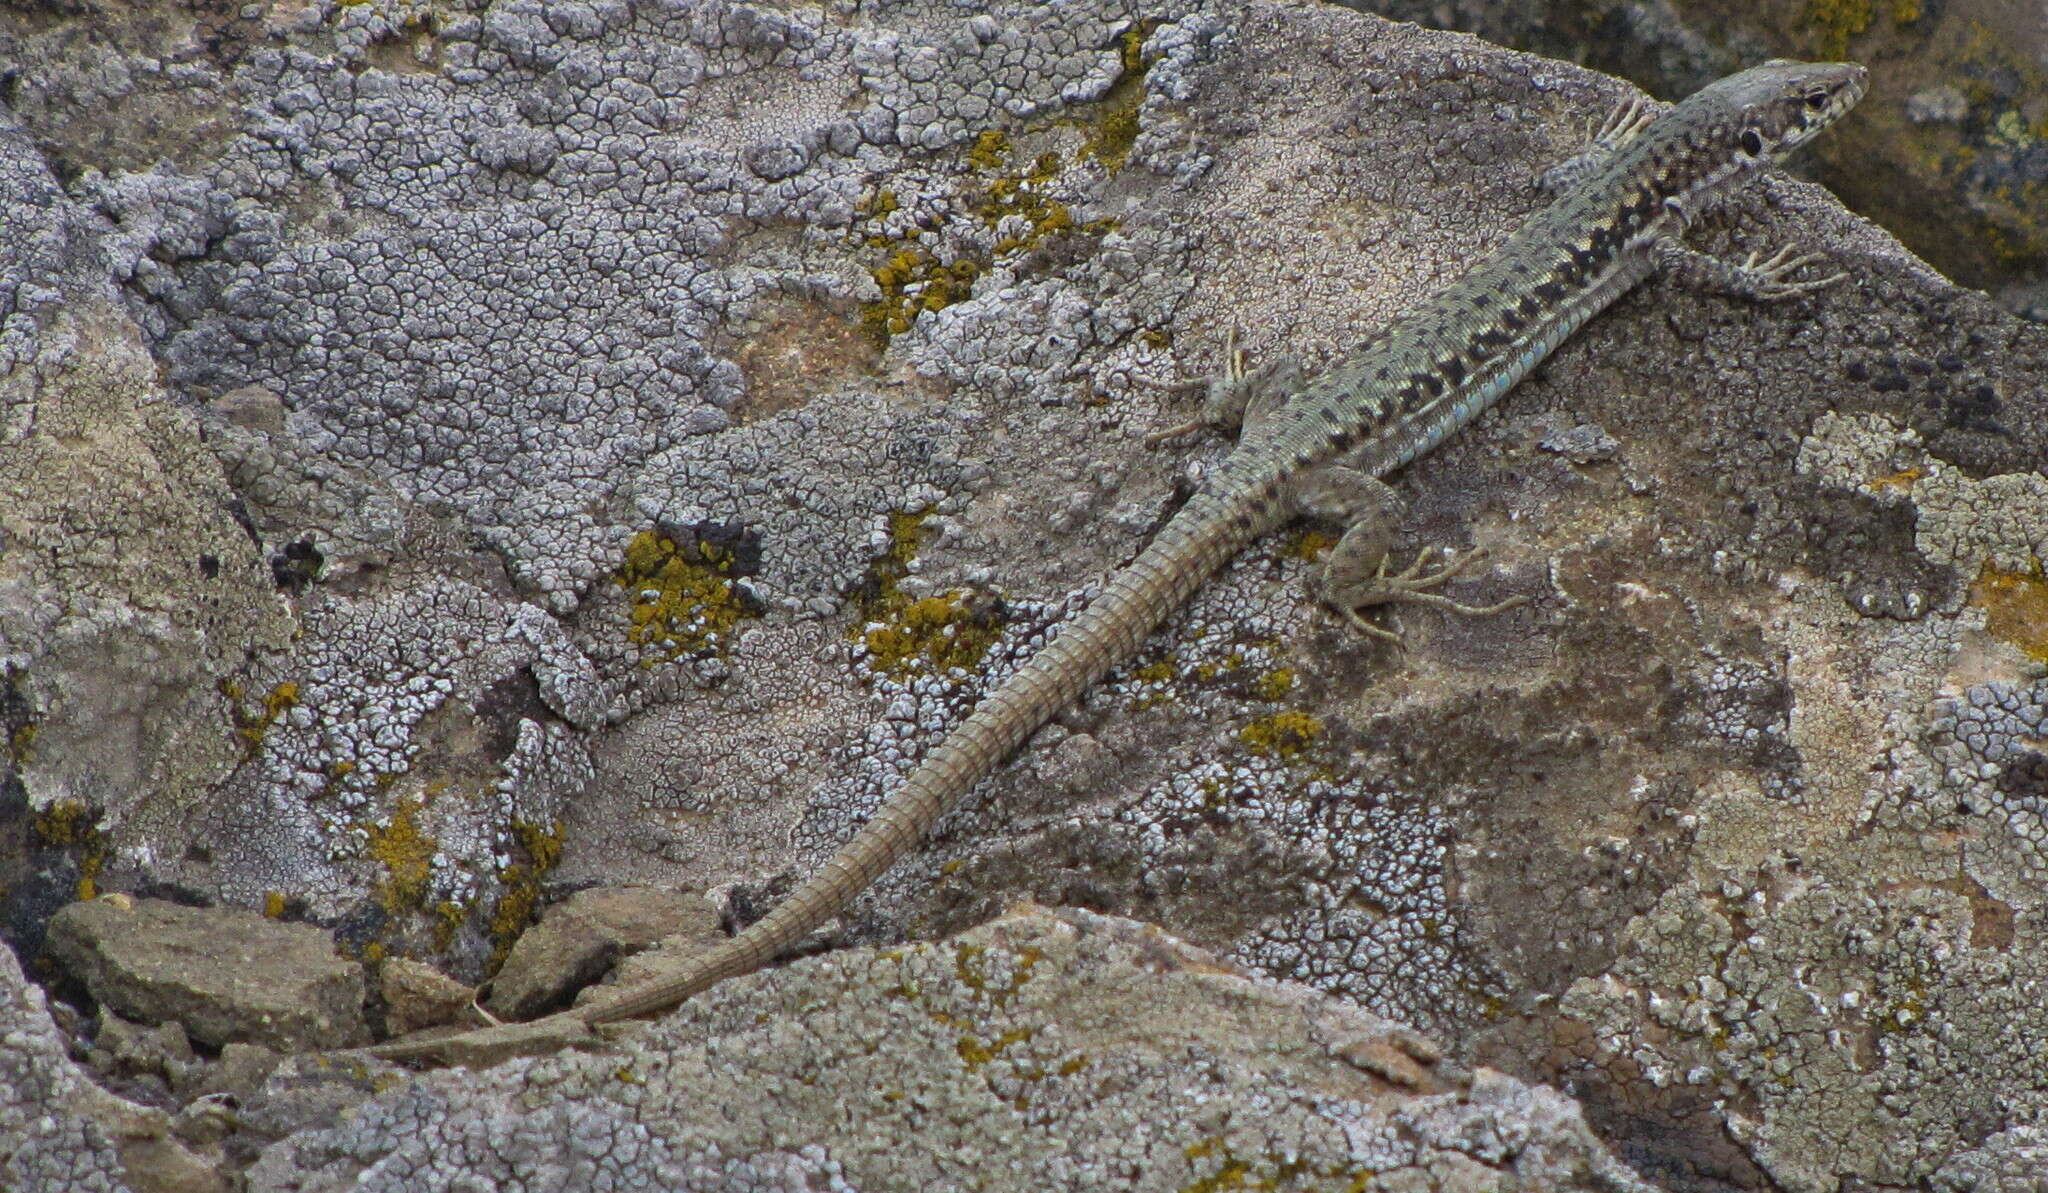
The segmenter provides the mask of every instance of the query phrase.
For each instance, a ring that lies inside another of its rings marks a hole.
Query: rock
[[[474,990],[450,978],[431,966],[408,958],[392,958],[382,964],[380,976],[380,989],[385,1002],[386,1025],[389,1034],[400,1035],[429,1026],[457,1022],[474,996]]]
[[[565,1005],[576,990],[600,979],[621,956],[635,953],[672,936],[709,938],[719,935],[717,911],[700,895],[651,887],[638,886],[582,890],[547,911],[537,925],[522,935],[492,985],[485,1004],[493,1014],[505,1019],[528,1019]]]
[[[87,1060],[100,1075],[124,1081],[140,1081],[157,1096],[142,1100],[155,1101],[168,1090],[190,1079],[200,1065],[181,1026],[176,1021],[147,1026],[128,1021],[102,1006],[98,1032]]]
[[[671,973],[691,963],[725,937],[721,932],[703,932],[672,937],[644,950],[621,959],[603,985],[586,987],[578,992],[577,1005],[647,983]]]
[[[350,1110],[390,1083],[387,1072],[374,1072],[359,1063],[336,1063],[335,1058],[325,1054],[310,1054],[278,1058],[256,1088],[237,1093],[237,1121],[246,1134],[241,1146],[286,1136],[301,1130],[326,1128],[342,1120]]]
[[[334,954],[331,937],[319,928],[270,920],[254,912],[229,908],[192,908],[160,900],[111,898],[69,904],[51,920],[47,948],[100,1002],[126,1018],[149,1024],[177,1022],[191,1039],[216,1048],[233,1041],[260,1043],[285,1052],[349,1046],[366,1041],[369,1032],[362,1016],[364,985],[360,967]]]
[[[1442,1060],[1439,1046],[1404,1027],[1299,985],[1258,978],[1142,923],[1090,913],[1026,906],[948,941],[816,956],[717,986],[615,1050],[432,1074],[363,1102],[343,1125],[312,1129],[267,1149],[249,1175],[252,1190],[445,1188],[502,1182],[510,1171],[569,1171],[601,1155],[616,1186],[726,1190],[781,1188],[1044,1190],[1306,1188],[1649,1192],[1649,1188],[1601,1146],[1570,1099],[1546,1087]],[[475,1141],[517,1139],[517,1160]]]
[[[1140,438],[1192,415],[1198,399],[1137,382],[1199,376],[1229,362],[1229,330],[1256,361],[1324,362],[1409,311],[1546,201],[1528,185],[1633,90],[1579,68],[1314,5],[1170,0],[904,4],[879,17],[809,8],[502,5],[418,29],[375,4],[193,26],[110,5],[0,7],[0,546],[0,863],[10,940],[33,939],[78,884],[179,886],[231,907],[284,903],[470,980],[541,891],[593,884],[760,889],[809,872],[1148,536],[1225,448],[1219,436],[1146,452]],[[1494,619],[1401,609],[1402,653],[1360,641],[1314,595],[1315,534],[1268,534],[1215,576],[1041,741],[1001,768],[842,920],[858,941],[939,940],[1026,896],[1139,916],[1260,972],[1303,979],[1528,1082],[1572,1090],[1619,1153],[1678,1193],[1906,1186],[2024,1165],[2048,1070],[2036,1009],[2048,998],[2048,865],[2038,801],[2048,702],[2034,560],[2048,553],[2048,336],[1952,285],[1818,190],[1772,172],[1690,242],[1733,259],[1789,245],[1850,276],[1800,301],[1757,306],[1651,284],[1587,324],[1528,385],[1394,481],[1410,505],[1397,566],[1422,546],[1484,546],[1492,557],[1446,589],[1461,600],[1536,599]],[[1957,182],[1995,200],[2028,165],[2024,73],[1956,71],[1910,56],[1802,160],[1887,184],[1899,159],[1854,148],[1859,129],[1985,150]],[[738,1105],[795,1097],[706,1067],[705,1091],[633,1105],[628,1077],[597,1094],[525,1092],[569,1123],[625,1120],[686,1143]],[[325,1132],[358,1091],[311,1069],[271,1081],[232,1162],[289,1130]],[[64,1097],[29,1091],[15,1120],[66,1175],[93,1154]],[[848,1038],[837,1004],[747,1006],[797,1045]],[[871,1063],[932,1071],[961,1041],[914,1022]],[[871,598],[893,572],[966,638],[930,638]],[[1908,122],[1904,97],[1945,77],[1972,83],[1962,124]],[[738,154],[786,138],[811,155],[801,174],[766,183]],[[1415,1068],[1367,1040],[1342,1044],[1351,1066],[1412,1087]],[[960,583],[1003,598],[992,643],[947,600]],[[880,1146],[945,1147],[952,1118],[928,1111]],[[394,1162],[365,1187],[418,1185]],[[726,118],[733,95],[787,97]]]
[[[236,1042],[230,1042],[221,1049],[218,1060],[203,1071],[197,1084],[190,1092],[195,1097],[224,1096],[244,1105],[250,1103],[282,1059],[278,1053],[261,1045]]]
[[[65,1042],[53,1023],[42,992],[26,981],[11,950],[0,946],[0,1188],[10,1193],[214,1193],[227,1187],[215,1166],[184,1148],[169,1133],[169,1119],[162,1111],[130,1102],[100,1088],[66,1056]]]

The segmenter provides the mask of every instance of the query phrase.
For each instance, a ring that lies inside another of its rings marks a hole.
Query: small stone
[[[207,404],[208,412],[229,424],[272,433],[281,433],[285,427],[287,411],[282,398],[267,387],[251,385],[231,390]]]
[[[345,1047],[368,1041],[368,1030],[362,1016],[364,985],[361,967],[335,954],[331,937],[319,928],[270,920],[252,911],[229,908],[194,908],[155,899],[136,899],[126,908],[109,899],[78,902],[62,908],[49,922],[49,954],[82,982],[96,1002],[128,1019],[146,1024],[179,1023],[189,1038],[215,1048],[234,1041],[261,1043],[285,1052]]]
[[[589,985],[605,974],[620,957],[641,951],[670,936],[720,935],[716,909],[700,895],[651,887],[615,887],[581,891],[546,911],[539,923],[520,937],[490,988],[485,1004],[493,1014],[505,1019],[527,1019],[563,1007],[578,988]]]
[[[448,977],[429,965],[407,958],[391,958],[381,966],[380,987],[385,1001],[387,1031],[394,1036],[429,1026],[457,1022],[474,996],[473,989]]]

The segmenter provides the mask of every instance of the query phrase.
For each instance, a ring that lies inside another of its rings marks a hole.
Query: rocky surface
[[[332,935],[316,927],[272,921],[255,912],[232,908],[191,908],[160,900],[113,895],[66,905],[50,922],[47,953],[82,985],[95,1003],[141,1023],[178,1025],[184,1035],[217,1049],[230,1042],[259,1044],[282,1052],[346,1048],[367,1041],[368,1030],[363,1018],[364,978],[362,966],[336,955]]]
[[[833,848],[930,744],[1129,554],[1225,445],[1141,446],[1193,403],[1138,380],[1214,369],[1233,329],[1252,353],[1325,360],[1425,296],[1542,201],[1530,183],[1628,90],[1578,68],[1335,11],[1253,3],[778,8],[696,3],[424,5],[379,2],[234,8],[94,4],[0,15],[0,455],[0,932],[32,957],[57,906],[100,890],[155,891],[319,923],[351,957],[414,956],[466,985],[489,976],[546,900],[596,882],[703,891],[742,921]],[[1399,479],[1411,502],[1403,548],[1486,545],[1493,561],[1453,587],[1462,600],[1534,599],[1495,619],[1398,611],[1405,651],[1359,640],[1302,583],[1331,527],[1296,528],[1256,545],[1079,708],[1045,729],[820,944],[944,939],[1023,897],[1150,920],[1222,957],[1426,1031],[1460,1062],[1507,1072],[1522,1121],[1562,1122],[1534,1082],[1570,1093],[1616,1156],[1665,1188],[1711,1190],[2019,1180],[2048,1110],[2041,1005],[2048,586],[2040,571],[2048,336],[1950,284],[1814,188],[1774,177],[1695,240],[1734,253],[1786,243],[1827,252],[1852,280],[1809,300],[1765,309],[1650,286],[1592,324],[1497,410]],[[243,1134],[189,1125],[228,1171],[266,1145],[280,1175],[403,1172],[413,1145],[469,1124],[510,1146],[587,1112],[595,1138],[662,1138],[645,1162],[695,1164],[707,1102],[620,1111],[584,1059],[510,1067],[465,1101],[458,1077],[393,1090],[353,1136],[333,1120],[378,1080],[342,1065],[236,1054]],[[717,1005],[746,1031],[827,1032],[883,1014],[860,999],[753,1027],[738,993]],[[763,1165],[843,1171],[937,1118]],[[179,1075],[164,1041],[166,1099],[193,1099],[228,1054]],[[647,1073],[676,1041],[656,1032],[609,1072]],[[147,1074],[147,1050],[109,1037],[115,1066]],[[575,1073],[574,1097],[505,1092]],[[1067,1135],[1114,1132],[1076,1110]]]
[[[378,988],[383,1004],[386,1033],[398,1035],[434,1025],[468,1022],[464,1015],[474,998],[474,990],[448,977],[430,965],[404,957],[386,958],[378,968]]]
[[[673,938],[676,948],[704,947],[722,936],[716,911],[701,895],[652,887],[598,888],[576,893],[547,909],[537,924],[523,934],[492,981],[486,1005],[495,1016],[523,1020],[566,1007],[576,992],[608,974],[625,959]]]
[[[170,1119],[162,1110],[136,1104],[105,1091],[67,1058],[65,1039],[50,1019],[42,991],[27,981],[11,950],[0,949],[0,1187],[27,1193],[115,1193],[122,1190],[204,1193],[227,1188],[214,1166],[205,1162],[172,1137]]]
[[[1085,913],[1026,909],[942,943],[834,954],[728,984],[637,1039],[623,1056],[567,1056],[429,1076],[365,1103],[333,1130],[305,1132],[271,1147],[249,1171],[250,1190],[431,1190],[473,1186],[657,1187],[711,1192],[794,1188],[1168,1190],[1242,1187],[1604,1190],[1648,1190],[1604,1151],[1567,1097],[1493,1072],[1449,1063],[1411,1030],[1300,987],[1256,979],[1144,926]]]

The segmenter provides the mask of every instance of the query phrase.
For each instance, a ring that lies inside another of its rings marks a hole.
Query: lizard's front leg
[[[1617,106],[1597,130],[1591,130],[1587,145],[1572,157],[1540,173],[1534,181],[1540,190],[1554,195],[1566,191],[1591,173],[1634,139],[1653,122],[1655,114],[1642,97],[1633,97]]]
[[[1347,529],[1325,560],[1319,578],[1322,598],[1364,634],[1398,643],[1401,635],[1366,620],[1364,610],[1399,602],[1430,605],[1463,615],[1492,615],[1528,602],[1521,594],[1486,606],[1465,605],[1433,591],[1486,555],[1483,547],[1452,554],[1435,571],[1426,571],[1426,554],[1420,552],[1410,566],[1396,573],[1390,570],[1394,523],[1404,503],[1390,487],[1367,473],[1337,464],[1327,464],[1307,472],[1295,482],[1291,496],[1301,514],[1346,523]]]
[[[1660,274],[1674,283],[1693,290],[1762,302],[1780,301],[1825,288],[1848,278],[1843,271],[1804,281],[1789,280],[1791,274],[1805,266],[1826,261],[1824,254],[1796,252],[1788,246],[1764,258],[1754,251],[1739,265],[1687,247],[1673,237],[1657,240],[1652,249],[1653,259]]]

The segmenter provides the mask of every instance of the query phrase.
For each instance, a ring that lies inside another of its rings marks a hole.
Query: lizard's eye
[[[1744,152],[1754,157],[1763,155],[1764,150],[1764,144],[1762,136],[1754,128],[1747,128],[1740,134],[1739,142]]]
[[[1812,109],[1818,110],[1826,106],[1827,100],[1827,94],[1823,91],[1815,91],[1807,94],[1805,101],[1807,106]]]

